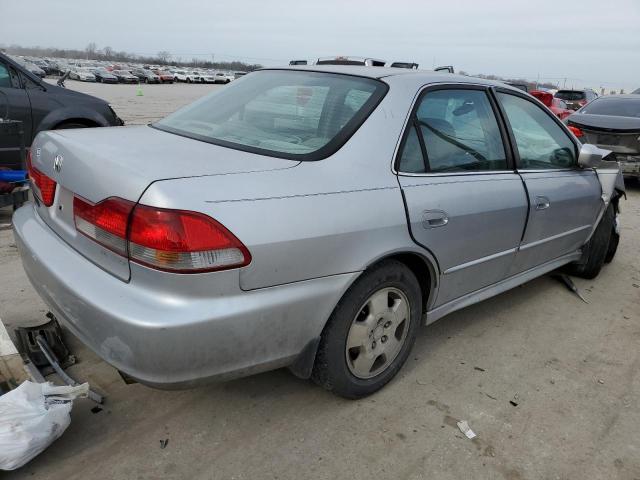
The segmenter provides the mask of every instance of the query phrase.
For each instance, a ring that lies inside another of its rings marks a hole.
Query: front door
[[[10,65],[6,64],[0,59],[0,118],[5,119],[22,121],[25,134],[24,142],[29,146],[32,125],[31,124],[31,112],[30,101],[26,91],[22,86],[17,71]],[[0,135],[0,166],[16,169],[21,168],[20,149],[21,142],[19,137],[15,135]]]
[[[496,106],[485,87],[438,86],[426,89],[417,103],[405,133],[396,166],[399,182],[404,194],[411,233],[415,241],[429,250],[437,260],[441,274],[439,293],[434,306],[438,306],[504,279],[510,270],[524,229],[527,212],[527,200],[521,178],[513,169],[496,116]]]
[[[594,170],[579,168],[577,162],[577,146],[551,113],[527,97],[505,91],[498,91],[496,95],[504,111],[515,147],[517,168],[525,183],[528,193],[530,206],[526,230],[513,266],[511,273],[516,274],[575,251],[584,244],[594,225],[601,201],[601,187]]]

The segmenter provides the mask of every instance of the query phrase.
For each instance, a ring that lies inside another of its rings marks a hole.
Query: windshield
[[[600,98],[595,100],[582,109],[579,113],[588,114],[603,115],[618,116],[640,118],[640,97],[636,98],[625,98],[616,97],[612,98]]]
[[[559,90],[555,95],[555,97],[567,101],[577,101],[585,99],[585,94],[583,91],[563,90]]]
[[[332,154],[353,134],[375,107],[386,91],[386,85],[374,79],[327,73],[273,70],[257,72],[245,77],[222,90],[213,93],[154,124],[154,127],[188,137],[242,150],[285,158],[305,160],[316,160]]]

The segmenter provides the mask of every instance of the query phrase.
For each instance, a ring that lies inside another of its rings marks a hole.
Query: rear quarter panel
[[[303,162],[295,168],[279,171],[211,176],[155,182],[147,190],[140,201],[145,204],[168,208],[180,208],[203,212],[221,222],[243,242],[252,254],[252,263],[240,271],[240,282],[242,289],[249,290],[319,277],[363,270],[377,259],[398,251],[426,252],[414,243],[409,234],[402,196],[397,179],[391,170],[391,162],[415,89],[390,89],[384,100],[348,142],[331,157],[315,162]]]

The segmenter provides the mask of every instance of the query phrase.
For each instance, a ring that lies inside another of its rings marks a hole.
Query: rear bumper
[[[16,240],[25,270],[33,286],[64,326],[104,360],[142,383],[161,388],[183,388],[208,380],[232,378],[290,365],[309,342],[318,336],[337,302],[355,278],[357,273],[337,275],[251,291],[239,290],[239,270],[197,275],[164,274],[132,264],[131,282],[126,283],[104,271],[78,253],[62,240],[43,222],[30,203],[16,211],[13,221]]]

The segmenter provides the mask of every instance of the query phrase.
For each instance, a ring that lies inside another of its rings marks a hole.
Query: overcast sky
[[[313,59],[325,55],[344,54],[376,57],[391,61],[415,61],[426,69],[436,65],[454,65],[456,70],[505,76],[556,81],[577,87],[640,88],[640,0],[573,0],[499,1],[450,0],[434,2],[425,0],[229,0],[221,1],[191,0],[108,0],[104,1],[90,0],[0,0],[0,44],[83,49],[89,42],[134,53],[154,55],[162,49],[187,59],[194,57],[221,60],[237,59],[265,65],[283,64],[292,59]]]

